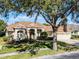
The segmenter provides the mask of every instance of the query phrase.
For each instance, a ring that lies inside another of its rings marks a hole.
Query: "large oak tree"
[[[36,18],[35,21],[36,21],[38,16],[40,15],[38,14],[42,15],[47,23],[50,24],[51,28],[52,26],[53,36],[53,40],[52,38],[53,42],[53,49],[56,50],[57,50],[57,31],[60,26],[63,25],[65,33],[67,30],[66,31],[67,23],[67,17],[70,13],[72,16],[72,20],[77,21],[77,18],[79,15],[78,11],[79,13],[79,0],[0,0],[0,12],[6,16],[7,16],[7,13],[11,11],[16,11],[18,13],[24,12],[29,16],[30,15],[31,16],[35,14],[36,14]]]

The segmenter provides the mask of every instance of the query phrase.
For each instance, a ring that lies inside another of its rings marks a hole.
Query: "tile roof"
[[[50,26],[44,26],[42,27],[46,30],[44,31],[52,31],[52,27]]]
[[[47,31],[53,31],[51,26],[44,26],[43,28]],[[60,32],[64,32],[64,31],[63,28],[64,30],[63,26],[60,26],[57,31]],[[71,32],[72,30],[73,29],[69,26],[67,26],[67,32]]]
[[[27,22],[17,22],[17,23],[10,25],[6,27],[7,29],[7,31],[14,31],[14,28],[42,28],[46,31],[52,31],[52,27],[50,26],[46,26],[39,23]],[[61,25],[58,29],[58,32],[63,32],[63,27]],[[67,26],[68,33],[69,32],[72,30],[70,26]]]
[[[42,24],[30,22],[17,22],[17,23],[10,25],[9,25],[6,27],[8,31],[13,31],[14,28],[42,28],[44,26]]]

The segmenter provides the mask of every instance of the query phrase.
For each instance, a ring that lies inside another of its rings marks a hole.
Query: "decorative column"
[[[27,33],[27,29],[25,29],[25,38],[29,39],[28,38]]]
[[[27,38],[26,37],[26,29],[24,29],[23,32],[23,39]]]
[[[8,31],[6,31],[6,36],[9,36]]]
[[[37,29],[35,27],[35,39],[37,39],[38,33],[37,34]]]
[[[43,32],[46,30],[42,29],[42,33]]]
[[[15,29],[14,35],[14,39],[17,41],[18,41],[17,32],[19,30]]]

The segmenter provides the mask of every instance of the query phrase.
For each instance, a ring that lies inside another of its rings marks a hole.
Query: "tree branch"
[[[40,13],[43,17],[47,23],[49,23],[52,27],[53,25],[53,24],[47,20],[45,16],[44,17],[44,13],[43,15],[41,11]]]

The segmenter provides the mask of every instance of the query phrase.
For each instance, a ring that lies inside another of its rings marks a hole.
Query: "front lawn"
[[[1,50],[0,49],[0,54],[9,53],[14,52],[20,48],[6,48]]]
[[[14,56],[9,56],[1,58],[0,59],[27,59],[40,56],[47,55],[51,55],[61,53],[68,51],[78,50],[79,48],[78,46],[73,46],[73,45],[62,42],[58,41],[57,44],[58,42],[58,51],[56,51],[52,50],[52,40],[31,40],[31,42],[29,41],[26,43],[25,41],[18,44],[5,44],[4,42],[4,46],[2,50],[0,50],[0,54],[9,53],[17,51],[21,52],[24,51],[28,50],[30,53],[19,54]],[[42,48],[49,48],[49,50],[38,50]],[[36,51],[35,52],[35,50],[36,50]]]
[[[7,44],[3,47],[4,48],[0,50],[0,54],[13,52],[18,51],[20,51],[25,50],[23,51],[28,50],[33,50],[37,49],[39,51],[40,48],[46,48],[53,49],[51,48],[52,46],[52,41],[41,41],[43,42],[39,41],[34,41],[36,42],[28,43],[21,43],[17,45],[13,44]],[[75,46],[62,42],[58,41],[57,44],[58,42],[58,50],[70,51],[79,49],[79,47]]]

